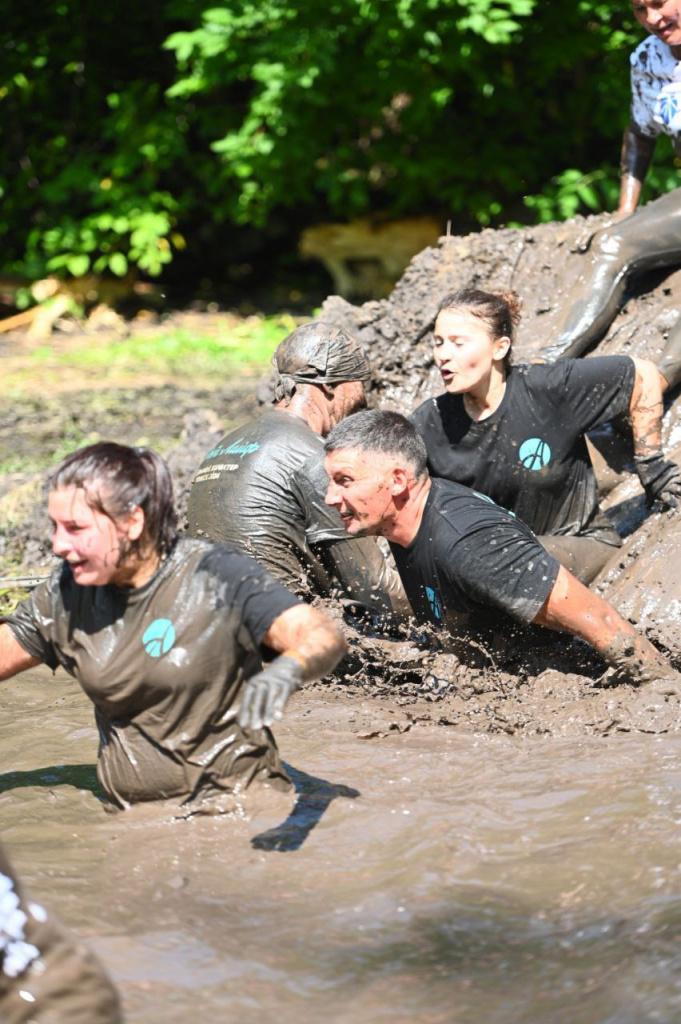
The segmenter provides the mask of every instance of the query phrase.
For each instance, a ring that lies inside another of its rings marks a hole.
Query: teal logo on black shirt
[[[442,608],[441,603],[437,594],[431,587],[426,586],[425,591],[429,604],[434,616],[438,621],[442,621]]]
[[[176,638],[176,633],[173,623],[167,619],[156,619],[150,625],[143,634],[142,640],[146,651],[151,657],[158,658],[166,654],[174,645]]]
[[[525,468],[534,471],[538,471],[545,467],[550,461],[551,457],[551,450],[548,444],[539,438],[531,438],[524,441],[521,445],[519,451],[519,459]]]
[[[225,455],[238,455],[240,459],[260,449],[260,444],[257,442],[247,442],[241,437],[227,446],[219,445],[207,453],[206,460]]]

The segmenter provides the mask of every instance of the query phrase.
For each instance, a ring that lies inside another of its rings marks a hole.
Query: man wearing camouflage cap
[[[349,540],[338,514],[323,503],[328,483],[323,466],[323,439],[341,419],[366,406],[365,386],[372,376],[366,355],[358,343],[340,328],[316,320],[294,330],[279,346],[271,360],[277,372],[273,408],[224,437],[206,456],[193,482],[186,518],[190,535],[230,543],[254,557],[291,590],[303,597],[326,596],[339,588],[357,604],[380,614],[393,611],[400,615],[409,612],[399,579],[372,538]]]

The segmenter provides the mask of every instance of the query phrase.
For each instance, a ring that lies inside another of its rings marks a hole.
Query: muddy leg
[[[604,230],[597,232],[585,257],[586,266],[570,297],[570,304],[564,324],[549,352],[555,359],[579,356],[604,333],[617,312],[629,274],[681,262],[681,189],[677,189],[641,208],[632,215]]]
[[[670,389],[675,388],[681,381],[681,318],[670,332],[664,349],[658,365],[658,369],[667,382]]]

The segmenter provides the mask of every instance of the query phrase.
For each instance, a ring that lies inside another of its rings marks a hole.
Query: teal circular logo
[[[142,641],[146,651],[151,657],[158,658],[167,653],[174,645],[176,638],[175,628],[170,620],[166,619],[155,619],[146,630],[143,635]]]
[[[551,450],[548,444],[539,438],[530,438],[523,442],[519,450],[519,459],[524,467],[532,471],[539,471],[549,463],[551,458]]]

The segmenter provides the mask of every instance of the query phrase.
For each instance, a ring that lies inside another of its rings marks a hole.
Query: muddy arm
[[[276,618],[264,638],[264,643],[281,655],[245,682],[237,715],[238,724],[246,730],[257,730],[270,725],[283,717],[284,710],[292,694],[306,681],[317,679],[331,671],[347,650],[345,641],[339,629],[333,621],[316,609],[307,605],[298,605],[288,609]]]
[[[621,173],[621,180],[619,204],[617,212],[621,215],[628,215],[635,211],[639,203],[644,180],[651,163],[657,139],[640,134],[632,124],[625,130],[622,143],[620,167]]]
[[[330,673],[346,652],[346,643],[338,626],[329,618],[317,609],[308,605],[300,604],[288,609],[274,620],[264,639],[266,645],[279,653],[295,651],[303,663],[303,682],[316,679]]]
[[[655,365],[647,359],[634,358],[636,373],[629,409],[634,445],[634,454],[640,456],[648,455],[661,450],[662,437],[663,393],[666,387],[666,382]]]
[[[28,654],[15,638],[11,630],[7,624],[0,624],[0,681],[9,678],[23,671],[41,664],[40,660]]]
[[[630,414],[634,444],[634,463],[650,504],[657,501],[670,508],[678,507],[681,498],[681,468],[675,463],[663,458],[661,422],[663,410],[662,394],[668,384],[657,367],[648,360],[634,359],[636,375],[630,406]]]
[[[582,584],[561,566],[552,591],[533,622],[551,629],[568,632],[585,640],[611,665],[620,671],[624,680],[637,684],[673,678],[677,675],[661,653],[607,602]]]

